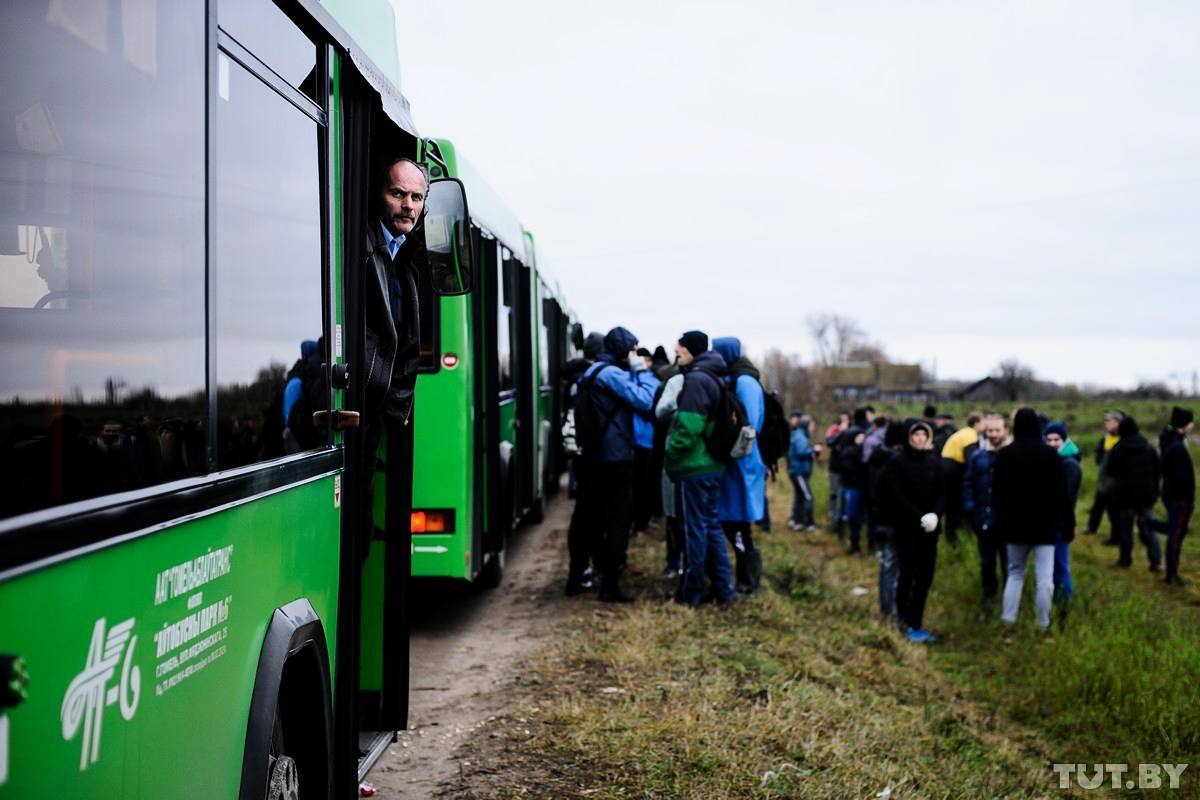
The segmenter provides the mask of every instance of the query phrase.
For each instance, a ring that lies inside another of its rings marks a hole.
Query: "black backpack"
[[[720,463],[725,463],[731,460],[731,451],[739,438],[742,428],[748,425],[748,416],[744,407],[734,392],[723,379],[716,378],[721,393],[717,406],[717,411],[712,430],[706,441],[706,446],[710,456]]]
[[[604,385],[596,386],[596,379],[601,372],[614,365],[606,364],[592,372],[581,377],[577,385],[574,401],[574,418],[576,442],[581,455],[586,458],[594,458],[600,449],[605,434],[615,418],[618,408],[615,404],[610,415],[603,415],[596,407],[593,394],[598,388],[602,390]]]
[[[777,393],[764,391],[764,416],[762,429],[757,438],[760,456],[764,464],[774,477],[777,472],[777,464],[779,460],[786,457],[791,444],[791,428]]]

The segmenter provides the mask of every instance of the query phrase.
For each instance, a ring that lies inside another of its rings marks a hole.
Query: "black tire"
[[[479,588],[485,590],[491,590],[499,587],[503,580],[505,556],[505,551],[502,549],[497,552],[491,554],[477,578],[476,583]]]

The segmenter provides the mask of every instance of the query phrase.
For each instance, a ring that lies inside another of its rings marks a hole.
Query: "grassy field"
[[[943,541],[926,624],[942,638],[930,648],[911,644],[877,618],[874,559],[847,555],[835,536],[787,532],[777,521],[776,532],[758,537],[765,556],[766,584],[758,595],[730,610],[683,608],[665,599],[670,588],[652,577],[663,567],[660,535],[636,537],[629,558],[645,575],[632,581],[642,600],[629,608],[611,609],[582,599],[555,646],[531,661],[518,689],[519,705],[479,746],[477,797],[804,798],[978,798],[1062,796],[1051,763],[1190,763],[1177,797],[1200,794],[1200,597],[1195,584],[1180,592],[1155,581],[1135,553],[1135,570],[1113,570],[1114,551],[1095,537],[1079,536],[1072,550],[1077,595],[1066,624],[1049,641],[1033,629],[1030,580],[1015,641],[1003,644],[998,620],[980,620],[978,570],[973,539],[963,535],[955,548]],[[1067,419],[1086,454],[1100,433],[1099,409],[1050,407],[1051,416]],[[1152,441],[1170,406],[1134,407]],[[781,482],[770,487],[772,517],[785,521],[791,490]],[[1081,524],[1090,504],[1096,468],[1088,458],[1079,510]],[[1182,572],[1200,574],[1200,545],[1185,542]],[[819,518],[824,519],[826,475],[820,468],[814,478]]]

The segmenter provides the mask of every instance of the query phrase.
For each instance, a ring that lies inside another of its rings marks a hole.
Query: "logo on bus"
[[[82,730],[81,771],[99,760],[102,724],[106,708],[118,704],[122,718],[130,722],[136,713],[140,697],[141,675],[139,667],[134,665],[134,651],[138,637],[133,633],[135,618],[130,618],[106,630],[106,618],[100,618],[95,623],[84,669],[69,683],[61,708],[62,736],[69,742]]]

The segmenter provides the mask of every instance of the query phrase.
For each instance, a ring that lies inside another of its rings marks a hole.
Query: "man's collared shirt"
[[[403,318],[403,302],[404,288],[399,271],[394,264],[397,253],[406,239],[404,233],[394,237],[386,225],[381,220],[379,223],[393,264],[388,276],[390,294],[389,303],[391,309],[393,322],[398,333],[402,330]]]
[[[394,237],[386,225],[381,221],[379,222],[391,259],[394,259],[401,246],[406,240],[404,233]]]

